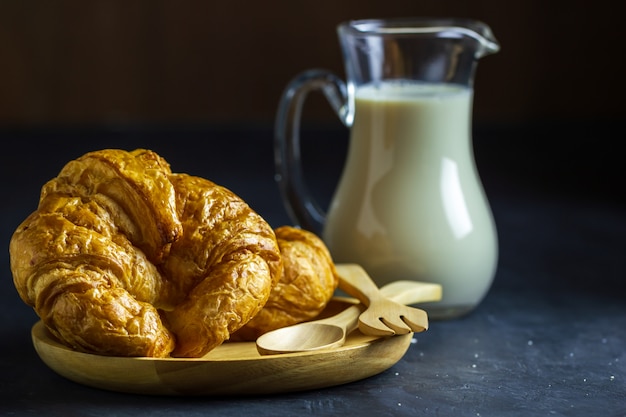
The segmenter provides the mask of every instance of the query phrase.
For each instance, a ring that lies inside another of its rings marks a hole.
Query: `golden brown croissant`
[[[233,335],[233,340],[254,340],[264,333],[279,328],[287,326],[311,319],[319,315],[331,299],[338,284],[338,276],[331,256],[326,246],[318,236],[308,231],[288,226],[282,226],[275,230],[283,261],[284,268],[282,277],[272,290],[268,301],[263,309],[242,328]]]
[[[181,286],[180,291],[186,298],[173,309],[166,314],[171,330],[176,334],[178,341],[173,356],[199,357],[228,339],[229,335],[244,325],[262,309],[268,299],[271,290],[281,277],[283,268],[282,260],[274,233],[270,226],[243,201],[226,189],[201,178],[178,174],[170,177],[176,190],[178,213],[183,225],[183,236],[172,245],[171,252],[162,266],[166,276],[171,277]]]
[[[166,161],[153,152],[139,149],[134,151],[105,150],[89,153],[67,164],[56,178],[44,185],[37,210],[18,227],[10,242],[11,267],[16,288],[23,301],[32,306],[50,331],[60,340],[75,349],[93,353],[124,356],[172,356],[198,357],[220,344],[261,310],[282,273],[282,260],[274,232],[268,224],[244,202],[230,191],[207,180],[183,174],[172,174]]]

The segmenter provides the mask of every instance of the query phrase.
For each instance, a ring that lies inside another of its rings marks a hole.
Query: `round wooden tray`
[[[381,338],[364,335],[357,330],[349,335],[344,346],[332,350],[263,356],[258,353],[254,342],[239,342],[225,343],[201,358],[193,359],[169,358],[136,358],[103,356],[83,353],[74,351],[56,341],[40,320],[32,327],[32,337],[35,349],[44,363],[60,375],[78,383],[97,388],[120,392],[159,395],[211,396],[216,395],[248,395],[282,393],[330,387],[363,379],[385,371],[398,362],[408,350],[413,334]]]

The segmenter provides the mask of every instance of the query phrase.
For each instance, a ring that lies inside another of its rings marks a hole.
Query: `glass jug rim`
[[[348,30],[354,33],[369,34],[417,33],[430,32],[439,27],[453,27],[466,28],[479,31],[489,26],[479,20],[466,18],[442,17],[397,17],[395,18],[384,18],[356,19],[344,21],[339,24],[339,28]]]
[[[392,18],[355,19],[342,22],[336,27],[341,36],[362,37],[373,37],[430,36],[440,38],[457,38],[468,37],[477,40],[484,48],[484,53],[493,53],[498,51],[500,47],[489,26],[480,20],[468,18],[444,17],[398,17]]]

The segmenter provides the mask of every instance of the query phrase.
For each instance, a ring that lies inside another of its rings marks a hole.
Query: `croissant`
[[[68,163],[57,176],[43,186],[38,207],[15,231],[10,242],[10,262],[15,286],[22,300],[33,307],[51,333],[61,341],[76,350],[105,355],[166,357],[199,357],[222,343],[260,312],[283,273],[283,261],[275,234],[267,222],[232,192],[205,179],[171,172],[169,164],[153,151],[139,149],[131,152],[110,149],[88,153]]]
[[[279,328],[291,325],[314,318],[320,314],[332,297],[339,281],[336,269],[330,253],[323,241],[316,235],[309,231],[289,226],[280,226],[275,232],[283,261],[283,274],[277,284],[273,287],[268,300],[263,309],[244,326],[232,336],[231,340],[254,340],[264,333]]]

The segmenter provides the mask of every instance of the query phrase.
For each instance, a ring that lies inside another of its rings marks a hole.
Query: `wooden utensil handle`
[[[358,299],[365,305],[369,307],[371,301],[382,297],[376,284],[371,279],[364,269],[359,264],[344,264],[340,265],[337,265],[337,271],[339,275],[339,288],[346,292],[348,294]]]

